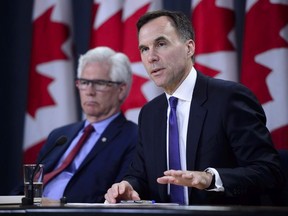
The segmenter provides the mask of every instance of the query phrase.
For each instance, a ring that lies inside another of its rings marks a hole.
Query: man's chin
[[[157,87],[163,88],[164,84],[163,81],[156,77],[153,77],[152,80],[155,84]]]

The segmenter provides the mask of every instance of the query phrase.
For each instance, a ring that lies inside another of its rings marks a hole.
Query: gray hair
[[[97,47],[87,51],[85,54],[80,56],[78,63],[77,74],[77,78],[80,78],[83,70],[88,63],[99,62],[104,62],[110,64],[111,66],[110,74],[109,75],[111,80],[117,82],[121,82],[126,83],[128,87],[127,89],[126,96],[128,96],[131,87],[132,79],[132,72],[131,65],[129,59],[124,53],[116,52],[110,48],[108,47]]]

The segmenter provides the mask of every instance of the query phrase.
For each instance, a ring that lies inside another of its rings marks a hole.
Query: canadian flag
[[[74,81],[73,82],[74,74],[72,52],[71,21],[71,15],[70,0],[48,0],[44,1],[40,0],[35,0],[33,11],[33,29],[31,59],[29,77],[29,86],[27,112],[25,117],[24,146],[24,163],[31,163],[35,162],[39,150],[50,132],[57,127],[76,121],[76,109]]]
[[[162,0],[116,0],[112,1],[102,0],[94,0],[93,15],[93,24],[91,34],[91,43],[90,47],[104,46],[108,46],[117,51],[125,53],[131,61],[133,74],[133,80],[130,94],[122,106],[122,109],[127,118],[137,123],[138,121],[138,115],[141,108],[145,103],[159,94],[161,90],[155,86],[149,78],[141,62],[138,46],[136,23],[140,16],[148,11],[162,8]]]
[[[267,116],[267,126],[271,133],[276,148],[281,149],[288,149],[288,143],[288,61],[288,0],[247,0],[246,7],[245,28],[242,64],[241,82],[247,86],[255,93],[262,105]]]
[[[195,68],[207,75],[228,80],[238,81],[237,60],[235,28],[235,14],[233,1],[221,0],[192,0],[191,7],[192,5],[192,22],[195,32],[195,44],[196,48],[195,53],[196,57],[195,62]]]

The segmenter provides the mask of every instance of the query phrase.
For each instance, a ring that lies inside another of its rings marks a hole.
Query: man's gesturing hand
[[[200,189],[205,189],[209,187],[212,181],[212,175],[213,174],[202,171],[203,172],[197,171],[191,171],[173,170],[169,170],[164,172],[164,176],[157,178],[157,182],[161,184],[168,184],[168,183],[172,184],[185,186],[192,187]]]

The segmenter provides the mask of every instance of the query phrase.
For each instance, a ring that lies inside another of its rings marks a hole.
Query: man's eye
[[[158,45],[160,47],[165,46],[167,44],[164,42],[159,42]]]
[[[140,49],[140,52],[143,53],[149,49],[144,47]]]
[[[83,85],[88,85],[89,84],[88,81],[84,80],[80,80],[80,84]]]
[[[94,83],[97,85],[102,86],[107,85],[107,83],[102,81],[98,81]]]

